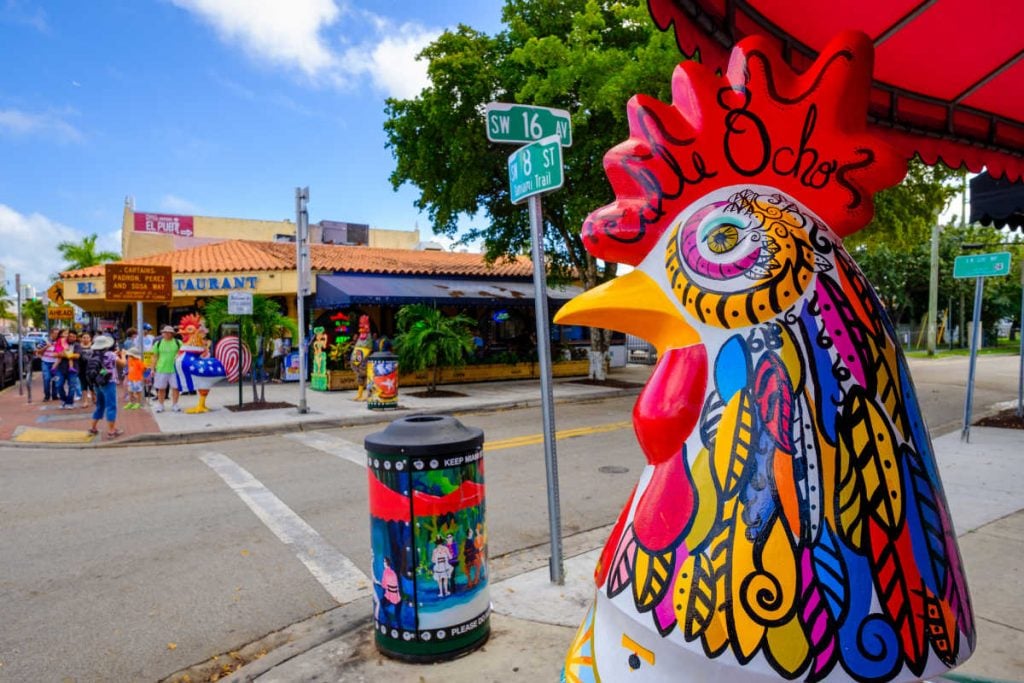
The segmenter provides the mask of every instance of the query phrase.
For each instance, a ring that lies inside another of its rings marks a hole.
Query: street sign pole
[[[1020,326],[1018,332],[1020,339],[1020,355],[1019,368],[1018,395],[1017,418],[1024,417],[1024,264],[1021,268],[1022,297],[1021,302],[1021,313]]]
[[[976,284],[973,315],[972,334],[970,352],[969,371],[964,413],[964,419],[961,440],[969,444],[971,419],[972,413],[973,393],[977,353],[979,342],[982,299],[984,278],[979,276],[976,280]]]
[[[137,321],[136,328],[137,332],[136,339],[136,345],[141,358],[144,358],[144,336],[143,303],[141,300],[136,302],[136,317]]]
[[[309,188],[296,188],[296,254],[298,291],[297,296],[297,313],[299,337],[298,341],[299,361],[299,399],[298,412],[303,415],[308,412],[306,400],[306,370],[307,364],[305,334],[305,297],[309,293],[308,272],[308,222],[307,204],[309,197]]]
[[[243,368],[242,357],[241,322],[239,320],[238,331],[236,338],[238,358],[238,405],[241,409],[243,405],[243,395],[242,366]]]
[[[19,396],[23,395],[24,377],[23,343],[24,335],[22,323],[21,284],[20,274],[15,274],[15,281],[17,309],[18,363],[19,388],[18,390]]]
[[[1010,272],[1012,257],[1008,251],[982,254],[957,256],[954,262],[953,277],[957,279],[975,278],[976,282],[968,376],[965,402],[964,417],[961,440],[969,443],[975,373],[981,323],[981,312],[983,297],[984,278],[1006,276]]]
[[[548,305],[543,244],[543,216],[540,194],[528,197],[528,207],[531,236],[531,249],[535,295],[535,311],[537,346],[542,397],[542,410],[550,536],[551,540],[551,556],[549,562],[550,578],[553,583],[560,585],[564,584],[564,575],[560,511],[559,488],[554,420],[550,347],[550,334],[548,326]]]
[[[485,119],[488,140],[507,143],[527,143],[508,157],[509,193],[512,204],[518,204],[525,198],[528,203],[535,298],[536,339],[540,375],[551,552],[549,567],[552,584],[564,585],[564,574],[556,443],[555,439],[547,291],[544,252],[544,229],[541,194],[560,188],[563,184],[562,147],[572,145],[571,121],[568,111],[542,107],[492,102],[486,106]]]

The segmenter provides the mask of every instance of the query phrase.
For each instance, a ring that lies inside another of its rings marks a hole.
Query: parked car
[[[30,364],[33,372],[41,372],[41,358],[36,352],[47,345],[45,339],[32,339],[27,334],[25,338],[22,342],[22,346],[24,358],[24,368],[27,373]]]
[[[0,335],[0,388],[4,388],[15,383],[18,379],[18,363],[16,346],[8,342],[6,335]]]

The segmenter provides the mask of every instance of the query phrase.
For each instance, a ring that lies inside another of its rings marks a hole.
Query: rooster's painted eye
[[[739,227],[729,220],[718,219],[706,228],[705,242],[712,253],[719,254],[723,254],[733,249],[739,243],[740,235]]]

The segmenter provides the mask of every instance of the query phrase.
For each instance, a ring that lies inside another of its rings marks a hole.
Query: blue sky
[[[294,187],[310,186],[310,220],[345,220],[396,229],[419,227],[425,239],[430,237],[429,221],[414,208],[415,188],[393,192],[387,178],[395,166],[382,130],[385,97],[413,97],[426,82],[424,65],[415,63],[414,54],[443,30],[464,23],[491,34],[501,30],[499,0],[55,0],[0,0],[0,233],[0,261],[12,286],[15,272],[40,289],[61,265],[55,244],[97,232],[102,246],[117,251],[124,198],[132,195],[138,210],[265,219],[294,218]]]

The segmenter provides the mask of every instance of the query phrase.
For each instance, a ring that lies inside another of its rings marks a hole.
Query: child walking
[[[128,392],[128,401],[125,405],[125,410],[133,410],[141,408],[143,390],[144,374],[146,369],[145,364],[137,347],[133,347],[128,349],[126,353],[128,366],[127,378]]]

